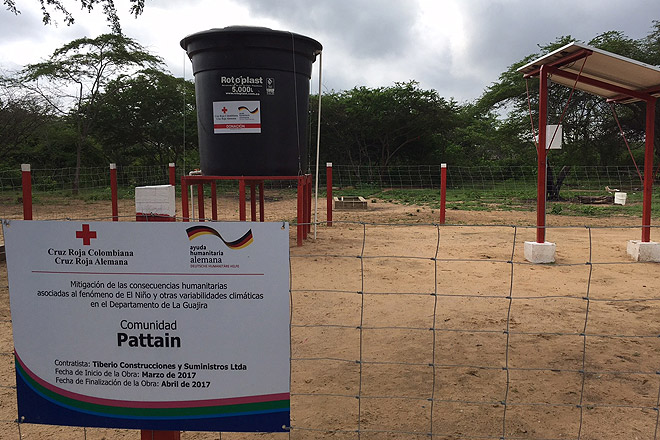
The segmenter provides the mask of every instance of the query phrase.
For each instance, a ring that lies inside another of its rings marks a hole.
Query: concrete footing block
[[[175,204],[175,190],[174,186],[168,185],[158,185],[154,186],[135,187],[135,205],[136,213],[155,214],[170,216],[175,216],[176,207]]]
[[[640,240],[630,240],[627,245],[627,253],[632,257],[634,261],[643,262],[660,262],[660,243],[656,242],[643,242]]]
[[[524,255],[526,260],[535,264],[542,264],[553,263],[555,262],[556,244],[549,242],[540,243],[536,242],[524,242]]]

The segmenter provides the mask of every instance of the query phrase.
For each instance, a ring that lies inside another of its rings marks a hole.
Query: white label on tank
[[[219,102],[213,102],[213,114],[214,134],[261,133],[261,124],[260,113],[261,115],[260,101],[221,101]]]

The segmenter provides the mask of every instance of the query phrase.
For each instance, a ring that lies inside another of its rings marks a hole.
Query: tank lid
[[[285,37],[289,39],[292,37],[299,40],[304,40],[311,44],[314,48],[314,55],[317,55],[322,49],[322,45],[317,41],[309,37],[287,31],[276,30],[266,27],[235,25],[222,28],[214,28],[192,34],[187,36],[180,41],[180,45],[184,50],[188,50],[188,46],[191,42],[210,39],[221,39],[225,37],[229,38],[244,35],[271,37]]]

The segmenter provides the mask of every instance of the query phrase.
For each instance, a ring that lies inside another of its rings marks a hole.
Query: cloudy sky
[[[561,36],[568,35],[585,42],[606,31],[617,30],[634,39],[642,38],[650,32],[653,20],[660,20],[660,0],[299,0],[146,0],[145,12],[137,18],[129,16],[129,0],[114,0],[121,18],[124,33],[163,58],[172,74],[192,78],[191,66],[179,44],[182,38],[197,31],[234,25],[253,25],[294,32],[314,38],[323,45],[323,89],[339,91],[363,85],[370,87],[388,86],[398,81],[417,80],[424,89],[436,89],[442,96],[462,102],[474,100],[511,65]],[[93,37],[109,31],[100,7],[90,13],[80,10],[77,2],[65,0],[76,19],[75,25],[66,26],[59,14],[52,13],[57,25],[43,26],[38,0],[15,0],[21,14],[16,16],[3,8],[0,12],[0,69],[10,70],[45,59],[59,46],[81,36]],[[312,90],[318,90],[318,61],[313,74]]]

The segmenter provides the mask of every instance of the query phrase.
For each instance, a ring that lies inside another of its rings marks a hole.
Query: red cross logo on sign
[[[227,114],[225,113],[229,110],[227,108],[223,106],[222,110],[223,114]]]
[[[82,226],[82,230],[80,231],[76,231],[76,238],[79,238],[83,240],[83,245],[91,245],[91,239],[96,239],[97,235],[96,231],[91,231],[89,225],[87,224],[83,224]]]

